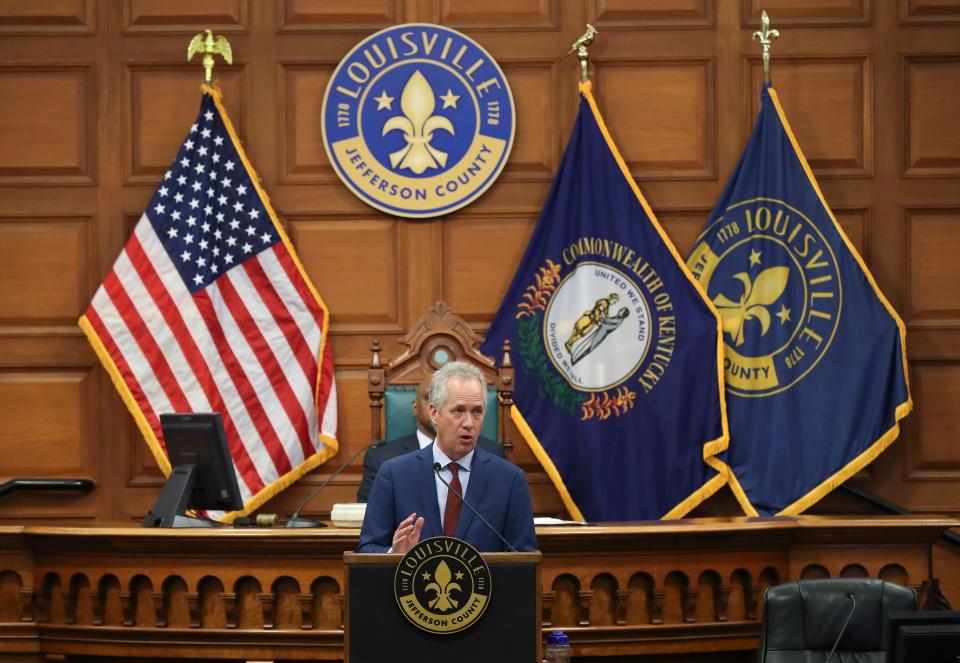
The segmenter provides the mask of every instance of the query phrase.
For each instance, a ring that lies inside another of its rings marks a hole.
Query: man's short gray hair
[[[479,382],[484,396],[484,405],[486,401],[486,382],[483,372],[474,364],[463,361],[454,361],[446,364],[435,372],[431,380],[429,395],[429,402],[439,409],[447,397],[447,382],[454,377],[473,379]]]

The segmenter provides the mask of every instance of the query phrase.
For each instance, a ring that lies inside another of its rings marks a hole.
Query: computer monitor
[[[166,448],[172,470],[158,499],[143,521],[144,527],[202,527],[215,525],[213,521],[186,517],[186,509],[229,511],[241,509],[243,505],[237,480],[219,413],[190,413],[186,414],[160,414],[160,421]]]
[[[909,612],[890,612],[888,618],[886,636],[887,663],[957,663],[960,659],[960,612],[952,611],[911,611]]]

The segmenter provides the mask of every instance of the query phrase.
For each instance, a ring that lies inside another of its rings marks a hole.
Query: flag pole
[[[764,84],[770,84],[771,80],[770,73],[770,55],[771,39],[780,37],[779,30],[770,28],[770,21],[765,9],[761,16],[761,30],[754,32],[752,38],[759,41],[763,50],[763,62]]]
[[[588,23],[586,26],[586,30],[572,45],[568,54],[576,51],[578,57],[580,61],[581,83],[585,83],[589,80],[588,67],[588,61],[589,57],[587,47],[591,44],[598,33],[597,29],[593,25]]]
[[[232,50],[229,41],[222,35],[215,38],[211,29],[207,29],[192,38],[187,48],[187,60],[191,61],[195,53],[204,54],[201,63],[205,71],[205,83],[211,86],[213,70],[215,65],[214,54],[220,54],[227,64],[232,64]]]

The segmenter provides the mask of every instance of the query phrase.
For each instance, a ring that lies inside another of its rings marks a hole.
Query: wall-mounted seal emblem
[[[339,64],[328,86],[322,108],[325,150],[339,177],[362,201],[389,214],[422,219],[446,214],[473,202],[495,181],[507,161],[515,133],[515,107],[507,80],[494,59],[478,44],[457,31],[439,25],[407,24],[382,30],[359,43]]]

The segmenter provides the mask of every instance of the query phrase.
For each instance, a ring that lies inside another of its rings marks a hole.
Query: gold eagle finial
[[[581,82],[585,83],[588,79],[588,53],[587,48],[594,40],[599,31],[593,25],[588,23],[586,26],[586,30],[572,45],[569,53],[576,51],[581,67]]]
[[[212,73],[215,62],[214,57],[215,53],[221,55],[227,64],[232,64],[232,51],[229,41],[223,36],[214,37],[212,30],[208,29],[194,36],[188,45],[187,56],[188,61],[192,60],[195,53],[203,53],[202,64],[205,70],[205,83],[210,84],[212,80]]]

